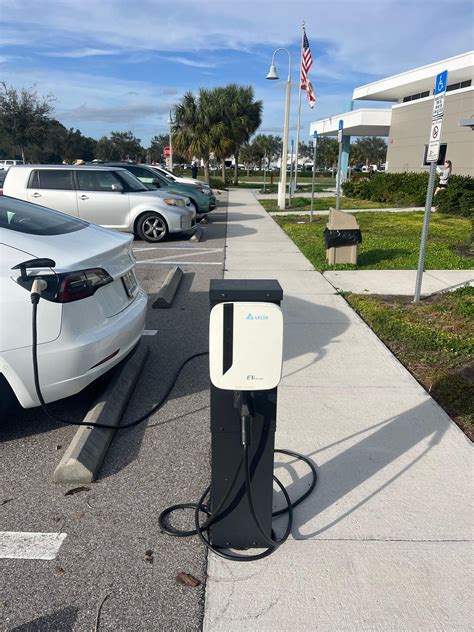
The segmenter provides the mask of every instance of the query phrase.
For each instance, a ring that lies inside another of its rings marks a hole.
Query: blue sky
[[[185,91],[233,82],[251,84],[264,106],[261,132],[277,134],[282,132],[285,81],[269,82],[265,78],[274,48],[284,45],[291,50],[293,88],[291,124],[295,128],[301,30],[301,21],[305,21],[313,58],[310,76],[317,95],[317,102],[313,112],[303,100],[302,113],[302,138],[309,136],[309,121],[348,110],[354,87],[470,50],[473,46],[473,11],[471,2],[463,0],[243,0],[137,0],[0,0],[0,79],[18,87],[35,87],[40,94],[52,93],[55,97],[55,116],[68,127],[76,127],[86,134],[98,137],[113,130],[132,130],[146,145],[154,134],[166,132],[168,111]],[[287,58],[282,55],[276,58],[280,76],[286,80]]]

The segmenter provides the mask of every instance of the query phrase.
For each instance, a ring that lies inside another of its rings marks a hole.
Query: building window
[[[465,81],[459,82],[448,85],[446,89],[447,92],[456,90],[469,87],[473,84],[471,80],[467,80]]]
[[[403,98],[403,102],[407,102],[420,99],[420,98],[424,98],[429,96],[430,92],[429,90],[423,92],[412,95],[407,96]]]

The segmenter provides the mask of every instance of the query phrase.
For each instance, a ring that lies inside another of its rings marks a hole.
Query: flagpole
[[[296,142],[296,151],[295,178],[295,191],[296,193],[298,170],[299,145],[300,133],[300,121],[301,99],[302,90],[301,89],[301,71],[303,59],[303,51],[304,29],[305,23],[303,20],[302,24],[301,41],[301,56],[299,72],[298,81],[298,98],[297,119]]]

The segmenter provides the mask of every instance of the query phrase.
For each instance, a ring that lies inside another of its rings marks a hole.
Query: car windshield
[[[143,184],[140,180],[127,170],[124,169],[116,172],[116,175],[120,177],[125,183],[127,187],[127,190],[135,192],[144,191],[149,191],[150,189]]]
[[[159,169],[157,169],[163,176],[172,181],[175,181],[176,179],[175,175],[164,167],[159,167]]]
[[[33,235],[59,235],[74,232],[86,228],[90,224],[80,219],[68,216],[60,212],[34,204],[5,196],[0,196],[0,228]]]

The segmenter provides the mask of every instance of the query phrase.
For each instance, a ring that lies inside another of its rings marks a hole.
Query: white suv
[[[3,184],[3,194],[58,210],[104,227],[132,233],[144,240],[151,242],[161,241],[170,233],[176,233],[192,229],[196,223],[195,214],[188,198],[156,190],[151,190],[125,169],[100,166],[78,166],[29,165],[25,166],[14,166],[9,169]]]

